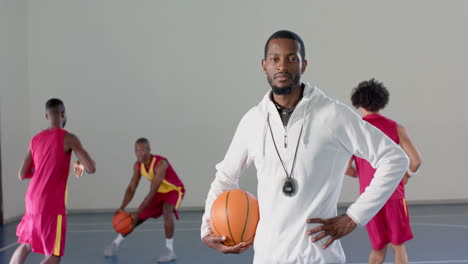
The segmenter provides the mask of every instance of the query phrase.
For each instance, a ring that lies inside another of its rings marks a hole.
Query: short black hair
[[[141,137],[142,138],[138,138],[135,143],[135,144],[142,143],[147,144],[149,146],[150,144],[147,138]]]
[[[55,114],[59,114],[66,110],[63,102],[60,99],[56,98],[52,98],[48,100],[45,105],[46,111],[49,111]]]
[[[386,87],[380,82],[372,78],[371,80],[365,81],[360,82],[357,87],[354,88],[352,92],[351,99],[353,106],[357,108],[362,107],[368,111],[375,112],[379,111],[384,108],[387,104],[389,100],[389,93]]]
[[[305,58],[305,48],[304,43],[300,36],[295,33],[291,31],[285,30],[281,30],[272,34],[268,39],[265,45],[264,52],[264,58],[266,58],[269,44],[272,39],[289,39],[296,40],[300,45],[300,54],[303,61]]]

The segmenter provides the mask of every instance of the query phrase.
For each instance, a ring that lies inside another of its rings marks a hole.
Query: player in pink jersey
[[[174,226],[172,215],[174,213],[177,219],[180,218],[177,211],[185,193],[185,189],[183,184],[166,158],[161,156],[151,154],[150,143],[146,138],[139,138],[135,144],[135,153],[137,157],[133,170],[133,176],[127,189],[122,203],[120,208],[115,212],[124,211],[127,205],[131,202],[142,176],[146,177],[150,182],[150,190],[139,207],[135,212],[130,213],[134,220],[135,227],[141,224],[149,218],[157,218],[163,215],[164,221],[166,241],[166,245],[158,261],[161,262],[167,262],[175,259],[176,257],[173,246]],[[117,252],[119,245],[129,233],[124,236],[119,234],[115,239],[104,251],[104,256],[114,256]]]
[[[76,177],[82,176],[85,169],[89,173],[95,173],[95,164],[88,153],[82,146],[78,137],[64,130],[66,122],[65,106],[61,100],[53,98],[46,102],[46,118],[49,123],[48,129],[42,131],[31,140],[29,149],[21,165],[19,172],[19,180],[31,179],[25,197],[25,213],[17,228],[18,241],[20,245],[13,254],[9,264],[19,264],[24,263],[29,253],[33,252],[46,255],[41,264],[52,264],[59,263],[64,252],[66,233],[66,188],[72,151],[78,159],[74,166],[74,173]]]
[[[388,244],[391,244],[394,252],[394,263],[408,263],[408,259],[406,251],[405,242],[413,238],[412,231],[409,222],[409,217],[408,210],[405,198],[405,185],[410,177],[416,173],[421,164],[421,157],[418,150],[409,137],[408,133],[404,127],[394,121],[379,114],[389,101],[389,95],[388,91],[382,83],[372,79],[370,80],[361,82],[353,91],[351,98],[352,104],[361,112],[363,119],[379,129],[401,147],[406,153],[410,159],[410,165],[407,172],[395,191],[390,197],[388,201],[378,213],[366,226],[371,244],[373,248],[369,257],[369,263],[383,263],[387,252]],[[355,177],[359,177],[360,189],[360,193],[363,193],[372,180],[376,170],[364,159],[354,156],[349,162],[346,174]],[[356,167],[352,166],[353,158],[355,163]]]

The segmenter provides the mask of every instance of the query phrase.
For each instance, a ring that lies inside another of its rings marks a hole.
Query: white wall
[[[1,138],[3,198],[4,220],[21,215],[24,210],[24,202],[23,198],[27,184],[26,182],[20,182],[17,177],[17,172],[20,164],[28,148],[29,126],[29,95],[27,77],[27,58],[26,54],[27,36],[27,32],[26,28],[27,24],[27,3],[23,0],[0,0],[0,118]]]
[[[69,120],[67,129],[77,134],[97,162],[97,173],[78,180],[70,179],[70,209],[114,208],[119,205],[130,176],[134,160],[133,141],[143,135],[151,140],[154,152],[167,156],[186,185],[188,192],[182,207],[201,207],[214,174],[214,167],[223,157],[239,120],[250,107],[257,103],[269,88],[260,67],[264,44],[269,35],[279,29],[290,29],[302,36],[305,42],[309,67],[303,79],[315,83],[327,93],[349,104],[350,91],[359,81],[373,77],[385,82],[391,93],[390,105],[384,113],[406,125],[411,136],[423,154],[424,164],[419,175],[408,186],[407,196],[410,201],[429,200],[468,199],[468,180],[463,170],[468,144],[464,137],[468,131],[468,119],[460,113],[467,113],[463,105],[467,98],[468,73],[467,55],[468,37],[465,28],[468,23],[468,4],[463,1],[362,1],[322,2],[302,1],[284,6],[284,1],[232,1],[228,3],[211,0],[190,2],[141,0],[137,1],[93,0],[69,1],[45,0],[28,2],[28,59],[30,137],[44,127],[43,104],[50,97],[62,97],[67,107]],[[341,202],[353,201],[357,194],[357,182],[346,178]],[[242,179],[241,186],[255,193],[255,171],[251,168]],[[136,199],[141,199],[148,187],[146,183]],[[20,199],[24,194],[15,193]]]

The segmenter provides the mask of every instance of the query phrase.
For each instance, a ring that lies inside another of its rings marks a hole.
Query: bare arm
[[[422,162],[420,153],[414,144],[411,140],[405,127],[398,125],[398,133],[400,141],[400,145],[402,149],[403,149],[410,159],[410,163],[409,168],[412,172],[416,172],[419,168]],[[409,173],[405,173],[404,178],[404,182],[406,185],[406,183],[410,177]]]
[[[30,150],[29,149],[23,160],[20,167],[18,174],[19,179],[22,180],[32,178],[34,171],[34,166]]]
[[[356,177],[358,176],[356,170],[352,165],[354,159],[352,158],[354,157],[351,157],[348,163],[347,168],[345,172],[345,174],[352,177]]]
[[[135,193],[139,183],[141,176],[140,172],[138,170],[137,165],[137,161],[134,166],[134,170],[132,178],[126,190],[125,196],[119,209],[120,210],[124,211],[126,207],[131,201]]]
[[[83,165],[87,173],[95,173],[96,169],[94,160],[92,159],[88,153],[83,147],[78,137],[73,134],[69,133],[68,132],[65,136],[64,141],[64,148],[66,152],[73,151],[77,157],[79,162],[79,163]]]
[[[155,174],[153,179],[152,179],[149,193],[147,194],[138,210],[136,212],[137,216],[138,215],[149,205],[156,194],[165,176],[168,166],[167,162],[165,160],[161,160],[156,164],[155,169]]]

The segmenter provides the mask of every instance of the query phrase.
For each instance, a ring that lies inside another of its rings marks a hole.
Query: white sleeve
[[[397,187],[409,166],[409,160],[406,154],[397,144],[378,129],[362,119],[348,107],[339,104],[337,107],[336,119],[332,123],[331,128],[332,132],[350,153],[367,160],[376,170],[374,177],[370,184],[354,203],[349,207],[346,213],[360,226],[365,226],[370,219],[380,210]]]
[[[210,217],[211,208],[214,201],[220,194],[226,190],[239,188],[238,182],[240,174],[250,165],[251,161],[248,157],[248,130],[249,126],[247,121],[248,117],[248,113],[241,119],[229,148],[223,161],[222,161],[216,165],[216,176],[214,180],[211,184],[211,187],[208,193],[205,205],[205,211],[202,219],[201,232],[201,237],[202,239],[207,235],[211,234],[210,223],[209,221]]]

